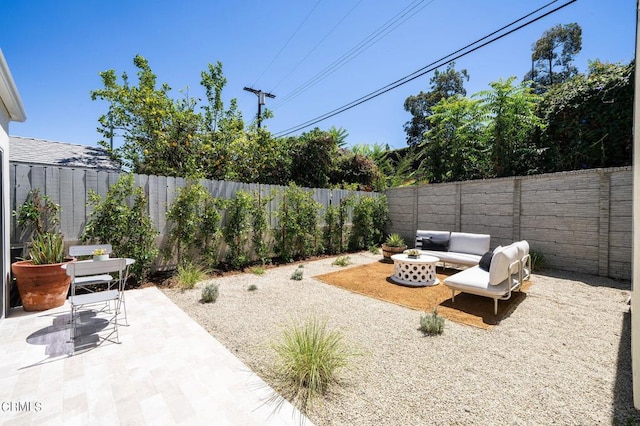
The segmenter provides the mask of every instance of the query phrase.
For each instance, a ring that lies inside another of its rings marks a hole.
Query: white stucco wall
[[[3,53],[0,48],[0,151],[2,155],[2,163],[0,193],[1,202],[0,213],[0,222],[2,226],[0,234],[0,244],[2,251],[0,262],[0,275],[2,279],[0,306],[0,319],[4,318],[8,312],[9,304],[10,260],[10,237],[9,233],[10,223],[9,176],[9,122],[14,121],[24,121],[26,117],[21,100]]]

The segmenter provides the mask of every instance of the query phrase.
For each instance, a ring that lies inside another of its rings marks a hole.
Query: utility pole
[[[262,127],[261,126],[261,111],[262,107],[265,103],[265,97],[274,98],[276,96],[272,94],[267,92],[263,92],[262,90],[257,90],[252,88],[246,87],[244,87],[243,90],[251,92],[257,95],[258,99],[258,111],[257,118],[258,128]]]

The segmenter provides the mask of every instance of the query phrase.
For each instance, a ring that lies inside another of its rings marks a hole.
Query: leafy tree
[[[510,176],[518,174],[531,174],[537,163],[537,151],[532,142],[532,136],[542,125],[541,121],[536,114],[536,110],[540,97],[532,92],[531,88],[522,83],[514,86],[515,77],[511,77],[505,81],[501,80],[490,83],[491,90],[482,91],[476,95],[481,98],[482,106],[489,115],[490,119],[486,131],[486,136],[490,150],[492,163],[490,172],[491,176]]]
[[[337,185],[348,183],[357,184],[360,190],[364,190],[369,191],[383,189],[382,177],[374,161],[370,158],[364,155],[345,149],[340,149],[333,160],[334,166],[330,176],[331,183]]]
[[[581,74],[553,88],[546,93],[540,105],[540,116],[547,125],[540,137],[540,149],[543,153],[544,171],[555,171],[597,167],[629,166],[632,162],[633,132],[634,62],[627,64],[614,64],[595,61],[590,63],[588,75]]]
[[[312,131],[304,133],[296,138],[288,138],[289,144],[291,163],[291,178],[297,185],[315,188],[323,188],[328,186],[330,179],[330,175],[333,164],[333,159],[337,150],[337,141],[334,133],[315,128]]]
[[[466,69],[459,71],[454,70],[455,62],[450,62],[444,72],[436,70],[433,77],[430,79],[431,89],[429,92],[421,92],[417,95],[409,96],[404,103],[404,109],[412,115],[411,120],[404,124],[404,129],[407,135],[407,144],[411,146],[415,146],[423,142],[424,136],[429,128],[428,118],[432,113],[432,109],[441,99],[450,97],[457,94],[465,96],[467,91],[464,88],[464,80],[469,80],[469,76]]]
[[[137,69],[138,85],[132,84],[126,72],[121,75],[122,83],[118,83],[115,71],[111,70],[100,73],[104,88],[91,91],[92,100],[103,100],[109,103],[109,111],[100,117],[98,131],[108,140],[120,135],[123,139],[122,146],[111,151],[113,156],[123,162],[124,166],[136,173],[176,176],[216,176],[216,169],[205,171],[205,165],[211,167],[212,158],[224,158],[225,138],[234,137],[243,129],[243,123],[234,100],[229,111],[224,111],[221,99],[221,92],[227,80],[222,76],[222,64],[209,65],[208,71],[202,73],[201,83],[205,89],[209,104],[204,107],[204,114],[197,112],[198,100],[187,95],[174,101],[169,95],[171,89],[167,84],[157,85],[157,78],[144,57],[136,55],[133,62]],[[110,144],[103,139],[100,144],[110,149]]]
[[[524,80],[533,80],[537,93],[542,93],[555,84],[562,83],[577,74],[577,69],[572,63],[575,55],[580,52],[582,45],[582,28],[576,23],[564,25],[559,24],[545,31],[540,39],[537,40],[532,49],[532,70],[525,76]],[[560,67],[560,71],[554,71],[554,67]]]
[[[255,128],[233,140],[228,146],[228,154],[226,158],[226,168],[225,179],[250,183],[260,183],[286,185],[291,179],[291,167],[290,140],[281,138],[274,138],[267,130]]]
[[[420,168],[426,178],[432,182],[441,182],[479,178],[483,176],[486,156],[483,143],[484,115],[480,102],[457,95],[448,98],[444,98],[437,104],[433,106],[433,112],[429,119],[429,125],[430,129],[427,133],[427,141],[422,143],[420,155],[421,160]]]

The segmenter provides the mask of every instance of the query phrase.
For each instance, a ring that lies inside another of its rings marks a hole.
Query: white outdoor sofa
[[[419,249],[421,254],[435,256],[439,258],[443,265],[450,264],[469,266],[477,265],[484,254],[490,250],[490,235],[486,234],[481,234],[443,231],[417,230],[416,235],[415,248]]]
[[[497,314],[498,300],[508,300],[511,296],[512,292],[520,290],[524,281],[529,279],[531,268],[531,261],[529,253],[529,244],[523,240],[504,247],[498,247],[493,251],[484,256],[479,265],[473,266],[446,278],[443,283],[452,290],[452,301],[454,301],[456,291],[464,292],[494,299],[494,314]],[[487,257],[491,258],[488,270],[486,264]]]

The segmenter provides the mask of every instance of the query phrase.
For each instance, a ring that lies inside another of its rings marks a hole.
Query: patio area
[[[130,327],[120,326],[120,345],[106,342],[99,346],[68,356],[69,329],[67,323],[69,310],[67,306],[43,312],[24,312],[21,308],[12,310],[7,318],[0,323],[0,337],[4,343],[0,349],[0,425],[75,424],[121,424],[150,425],[163,424],[278,425],[300,424],[301,414],[285,400],[281,405],[265,403],[275,392],[229,351],[155,287],[126,291]]]

